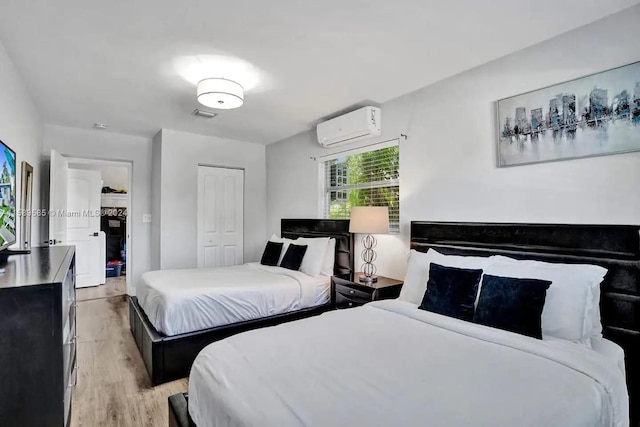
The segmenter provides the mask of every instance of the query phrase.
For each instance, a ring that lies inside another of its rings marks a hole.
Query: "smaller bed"
[[[187,376],[192,363],[199,351],[208,344],[240,332],[320,314],[330,308],[330,275],[324,274],[313,276],[279,267],[265,266],[257,262],[232,267],[156,271],[145,273],[137,286],[137,297],[130,298],[130,323],[131,329],[148,371],[153,385]],[[289,239],[327,237],[335,239],[335,257],[333,272],[340,274],[351,272],[353,264],[352,238],[348,231],[348,220],[321,220],[283,219],[281,223],[281,236]]]
[[[331,276],[322,274],[314,278],[302,272],[275,266],[267,266],[254,262],[245,264],[220,268],[179,269],[154,271],[145,273],[137,285],[136,291],[139,304],[157,331],[168,336],[172,336],[295,311],[308,308],[325,305],[330,302]]]

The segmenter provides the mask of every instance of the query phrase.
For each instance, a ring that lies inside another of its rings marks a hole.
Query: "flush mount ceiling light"
[[[244,93],[243,87],[237,82],[223,78],[207,78],[198,82],[197,89],[197,98],[200,103],[210,108],[223,109],[230,109],[237,108],[243,105]]]

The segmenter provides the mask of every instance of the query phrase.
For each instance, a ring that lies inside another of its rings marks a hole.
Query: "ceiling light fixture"
[[[223,78],[207,78],[198,82],[197,89],[197,98],[200,103],[210,108],[223,109],[230,109],[237,108],[243,105],[244,99],[244,91],[242,86],[237,82]]]

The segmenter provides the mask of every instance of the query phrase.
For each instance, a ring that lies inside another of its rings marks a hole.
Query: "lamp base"
[[[364,275],[360,275],[362,276],[359,276],[359,281],[365,283],[374,283],[378,281],[378,277],[374,275],[369,277]]]

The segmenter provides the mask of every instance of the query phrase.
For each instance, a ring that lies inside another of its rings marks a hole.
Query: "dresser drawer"
[[[78,369],[74,368],[68,381],[66,384],[66,389],[65,389],[63,406],[64,410],[64,426],[69,425],[69,419],[71,410],[71,406],[73,391],[76,385],[77,375],[77,370]]]
[[[335,287],[335,302],[336,308],[347,308],[360,306],[369,302],[372,301],[372,294],[349,287],[344,285],[336,284]]]
[[[372,299],[372,293],[367,292],[356,289],[336,283],[335,286],[336,296],[340,295],[347,299],[355,301],[360,301],[363,303],[370,302]]]
[[[77,333],[75,332],[76,326],[76,313],[77,307],[76,303],[72,303],[68,308],[68,313],[63,319],[63,326],[62,341],[64,345],[69,342],[71,337],[72,337]]]
[[[68,270],[64,280],[62,284],[62,307],[63,325],[67,322],[67,318],[70,312],[70,307],[74,305],[76,300],[75,289],[75,265],[73,262]]]
[[[369,300],[354,299],[350,299],[345,297],[341,294],[336,293],[335,300],[335,307],[339,309],[342,308],[346,308],[357,307],[369,302]]]
[[[67,339],[67,340],[63,345],[63,360],[64,378],[67,379],[69,378],[76,363],[76,348],[77,342],[76,329],[74,324]]]

